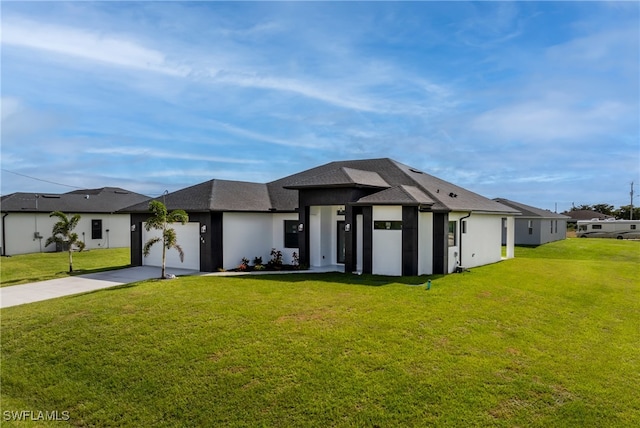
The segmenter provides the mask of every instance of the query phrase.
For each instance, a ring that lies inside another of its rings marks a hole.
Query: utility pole
[[[633,189],[634,183],[632,180],[631,184],[630,199],[630,220],[633,220],[633,201],[634,191]]]

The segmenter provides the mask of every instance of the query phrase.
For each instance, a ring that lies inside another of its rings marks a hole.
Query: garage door
[[[167,250],[166,257],[166,267],[171,268],[200,270],[200,248],[199,223],[194,222],[183,225],[178,223],[170,225],[176,232],[178,245],[180,245],[184,253],[184,262],[181,262],[178,251],[174,249]],[[151,247],[150,254],[145,258],[143,254],[143,264],[150,266],[162,266],[162,245],[159,241]],[[154,237],[161,237],[161,231],[153,229],[149,231],[143,228],[142,233],[143,245],[150,239]]]

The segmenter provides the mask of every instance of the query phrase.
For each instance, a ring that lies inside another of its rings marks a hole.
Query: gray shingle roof
[[[286,195],[276,188],[298,187],[301,183],[307,186],[312,186],[314,177],[338,176],[341,174],[340,170],[349,169],[363,171],[374,172],[386,183],[391,187],[404,186],[414,186],[433,202],[432,211],[476,211],[502,213],[515,213],[515,210],[490,199],[388,158],[373,159],[342,161],[332,162],[270,183],[276,190],[271,192],[273,205],[278,208],[279,201],[278,196]],[[377,203],[384,204],[392,203],[392,199],[385,201],[378,196]]]
[[[161,201],[166,205],[168,210],[182,209],[189,212],[220,211],[269,211],[272,207],[267,186],[266,184],[237,181],[221,180],[215,179],[182,189],[154,199]],[[128,212],[148,212],[148,201],[128,207],[122,211]]]
[[[37,193],[28,193],[20,192],[1,197],[0,212],[40,212],[49,213],[53,211],[61,211],[67,213],[112,213],[132,204],[148,200],[148,196],[128,191],[124,189],[111,187],[106,187],[97,189],[84,189],[61,194]]]
[[[390,188],[359,199],[356,203],[364,205],[376,205],[380,204],[393,205],[424,205],[431,206],[436,202],[415,186],[403,185],[394,187]]]
[[[293,211],[298,208],[298,189],[313,188],[352,187],[367,188],[380,191],[361,199],[358,203],[429,205],[433,211],[477,211],[501,213],[518,213],[514,209],[450,183],[387,158],[332,162],[264,184],[222,180],[211,180],[169,194],[164,197],[168,210],[181,209],[189,211]],[[126,212],[148,212],[148,202],[125,208]]]
[[[338,167],[338,168],[326,170],[315,176],[307,176],[299,177],[299,180],[285,186],[286,188],[295,189],[311,188],[334,187],[360,187],[383,188],[389,188],[390,186],[376,171],[367,171],[346,167]]]
[[[513,201],[503,198],[495,198],[494,200],[519,211],[523,214],[521,218],[527,218],[532,217],[536,218],[553,219],[568,219],[568,217],[564,215],[555,213],[549,210],[546,210],[534,207],[521,203]]]

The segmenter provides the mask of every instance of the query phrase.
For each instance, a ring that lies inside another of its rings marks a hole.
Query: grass
[[[68,252],[36,253],[0,258],[0,283],[1,287],[64,277],[69,275]],[[129,248],[116,248],[112,249],[102,249],[77,252],[73,254],[73,261],[74,271],[72,275],[79,275],[126,267],[130,265],[130,255]]]
[[[66,298],[2,310],[2,411],[34,410],[69,411],[70,421],[50,423],[55,426],[448,426],[631,427],[640,426],[640,398],[636,392],[640,377],[640,291],[639,268],[640,242],[574,239],[534,248],[518,248],[518,258],[463,273],[433,279],[430,291],[424,289],[424,278],[394,278],[337,274],[229,277],[186,277],[171,281],[153,280]]]

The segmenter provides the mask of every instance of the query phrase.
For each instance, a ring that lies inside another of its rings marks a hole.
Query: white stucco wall
[[[292,264],[292,254],[300,250],[296,248],[284,248],[284,220],[298,220],[298,215],[294,213],[277,214],[263,213],[223,213],[223,266],[226,270],[238,267],[244,257],[248,258],[252,264],[255,257],[261,257],[265,264],[271,259],[270,255],[272,248],[282,251],[284,264]]]
[[[5,255],[13,255],[30,253],[55,251],[55,245],[45,246],[46,239],[51,236],[53,225],[58,221],[57,217],[49,217],[49,213],[10,213],[4,218],[5,228],[5,251]],[[126,214],[81,214],[81,218],[74,231],[85,244],[86,250],[106,248],[130,247],[130,216]],[[95,219],[102,220],[102,239],[91,239],[91,222]],[[41,240],[33,237],[36,232],[42,236]]]
[[[180,262],[179,252],[173,248],[166,251],[166,268],[171,268],[200,270],[200,225],[196,222],[183,224],[178,223],[170,225],[176,232],[178,245],[183,249],[184,255],[184,261]],[[150,254],[146,257],[143,256],[143,265],[152,266],[161,266],[162,262],[162,243],[158,242],[151,247]],[[142,238],[143,245],[150,239],[154,237],[162,237],[161,231],[154,229],[147,231],[144,228],[145,223],[143,223]]]
[[[501,260],[502,256],[502,215],[483,214],[473,213],[469,218],[463,219],[467,224],[467,233],[462,233],[462,266],[468,268],[497,262]],[[456,213],[450,216],[450,220],[456,219],[457,221],[467,213],[460,214]],[[460,221],[458,221],[458,231],[461,228]]]
[[[255,213],[223,213],[223,267],[226,269],[236,268],[240,264],[243,257],[247,258],[251,261],[258,256],[263,258],[264,264],[270,259],[269,254],[272,248],[273,234],[272,230],[273,224],[272,218],[270,214]]]
[[[344,215],[337,215],[338,210],[344,209],[344,206],[310,206],[310,222],[309,226],[310,246],[310,265],[317,267],[332,265],[337,264],[337,222],[344,219]]]
[[[399,276],[402,275],[402,230],[377,230],[373,229],[373,252],[372,257],[373,261],[372,272],[374,274]],[[373,221],[402,221],[402,206],[373,206]]]
[[[280,214],[272,214],[272,238],[271,245],[266,259],[263,255],[263,262],[267,263],[270,258],[269,254],[272,247],[283,252],[283,263],[290,264],[293,262],[293,254],[295,251],[299,256],[299,248],[285,248],[284,237],[284,224],[285,220],[293,220],[298,221],[298,214],[294,213],[286,213]]]

